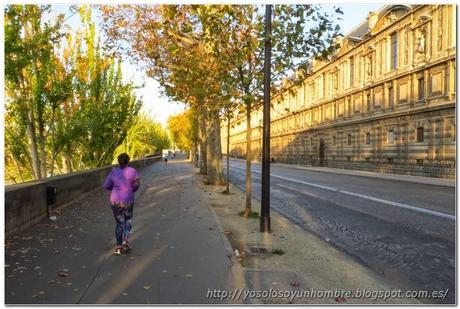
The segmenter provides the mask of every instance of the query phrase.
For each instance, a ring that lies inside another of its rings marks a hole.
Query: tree
[[[168,121],[168,129],[171,134],[173,141],[178,148],[182,150],[191,151],[193,143],[192,124],[191,112],[192,111],[188,110],[184,112],[176,115],[169,116]]]
[[[145,114],[139,114],[130,127],[124,140],[116,149],[113,156],[115,161],[119,154],[124,152],[129,154],[132,159],[139,159],[144,157],[147,155],[155,153],[163,149],[169,148],[169,139],[166,130],[162,128],[160,124],[152,120]]]
[[[227,121],[227,126],[226,124],[227,129],[226,148],[226,155],[227,153],[226,160],[226,176],[227,174],[226,181],[226,189],[223,193],[229,194],[230,192],[230,139],[231,121],[233,118],[237,109],[238,105],[239,105],[237,101],[233,100],[223,108],[222,112],[223,118],[224,116],[224,121]]]
[[[238,96],[245,108],[247,128],[246,135],[246,205],[244,215],[248,216],[251,210],[251,112],[261,104],[263,96],[264,30],[263,6],[257,5],[221,5],[217,6],[201,6],[200,14],[206,21],[207,27],[211,29],[208,36],[204,37],[206,44],[212,44],[215,58],[228,70],[231,78],[228,82],[232,83],[237,90]],[[334,19],[323,11],[320,6],[310,5],[275,5],[272,26],[272,81],[274,88],[280,85],[282,80],[286,78],[296,67],[305,66],[306,59],[321,56],[326,58],[336,47],[334,40],[339,33],[340,27],[334,23]],[[342,13],[337,8],[336,13]]]
[[[9,100],[7,108],[24,123],[29,141],[34,178],[39,179],[47,176],[46,155],[46,141],[54,120],[55,112],[60,103],[70,95],[69,88],[70,78],[65,74],[53,74],[60,70],[60,64],[54,53],[54,48],[58,47],[58,43],[62,35],[61,31],[63,19],[62,15],[58,17],[53,25],[46,23],[42,24],[42,15],[50,10],[50,6],[22,5],[9,5],[5,11],[5,78],[6,90]]]
[[[5,85],[6,93],[5,138],[6,176],[8,182],[26,181],[32,179],[40,179],[48,175],[110,164],[115,148],[122,143],[129,128],[141,106],[141,101],[134,96],[134,85],[122,81],[121,69],[117,61],[104,55],[99,46],[89,8],[82,6],[78,11],[82,19],[83,29],[74,34],[64,27],[64,15],[59,16],[54,22],[45,21],[44,14],[50,11],[50,6],[24,5],[9,5],[5,10]],[[62,164],[58,159],[62,157]]]
[[[104,18],[103,28],[110,39],[108,45],[146,67],[149,75],[158,80],[167,95],[174,100],[184,102],[196,111],[198,120],[198,135],[202,157],[201,171],[206,173],[209,184],[223,184],[223,171],[220,138],[220,130],[219,115],[225,95],[222,91],[225,80],[226,71],[212,56],[212,45],[204,43],[203,36],[207,36],[210,31],[202,21],[197,18],[197,7],[187,6],[128,6],[116,7],[104,6],[102,10]]]
[[[196,107],[197,111],[203,111],[212,127],[216,127],[216,117],[231,97],[238,99],[245,107],[247,127],[246,146],[246,203],[245,216],[251,212],[251,112],[260,104],[263,93],[263,30],[264,22],[261,10],[262,6],[254,5],[179,5],[177,6],[125,6],[121,8],[103,7],[104,23],[103,27],[110,38],[109,44],[121,41],[128,44],[117,44],[123,49],[129,45],[133,60],[144,63],[151,75],[158,79],[170,96]],[[273,48],[273,73],[272,80],[275,86],[306,59],[319,55],[326,56],[335,48],[334,39],[338,35],[339,28],[319,6],[303,5],[277,5],[274,10],[272,42]],[[210,158],[206,158],[208,163],[217,163],[219,149],[210,147],[216,139],[213,128],[206,137]],[[200,120],[199,135],[203,136],[203,121]],[[207,170],[209,180],[215,169]]]

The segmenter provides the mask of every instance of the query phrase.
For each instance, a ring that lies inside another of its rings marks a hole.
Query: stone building
[[[297,72],[296,77],[286,81],[282,91],[272,98],[271,123],[271,157],[277,162],[347,168],[425,176],[455,178],[456,127],[455,123],[456,83],[456,7],[452,5],[387,5],[375,12],[370,12],[366,20],[357,26],[340,40],[340,49],[328,61],[311,61],[311,69],[306,72]],[[231,128],[231,155],[244,157],[246,148],[246,117],[242,115],[233,120]],[[252,154],[255,160],[261,159],[262,111],[257,109],[252,116]],[[225,123],[222,125],[222,140],[224,153],[227,137]]]

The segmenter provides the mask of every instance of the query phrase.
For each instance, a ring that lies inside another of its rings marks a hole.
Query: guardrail
[[[50,204],[57,208],[65,207],[70,203],[97,189],[101,189],[103,182],[112,169],[116,164],[104,167],[61,175],[48,178],[44,180],[26,182],[26,183],[5,186],[5,235],[9,236],[19,231],[27,228],[35,224],[47,216]],[[161,160],[161,155],[130,161],[129,165],[139,170],[157,161]]]

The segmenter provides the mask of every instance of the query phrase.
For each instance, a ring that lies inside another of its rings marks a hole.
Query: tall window
[[[350,57],[350,86],[353,86],[354,84],[354,58],[352,57]]]
[[[367,132],[366,135],[366,144],[370,144],[371,142],[371,137],[370,132]]]
[[[334,134],[333,139],[333,146],[336,146],[336,137]]]
[[[393,33],[395,34],[391,35],[391,69],[396,69],[397,67],[397,56],[398,46],[397,33]]]
[[[421,76],[418,80],[418,99],[420,100],[424,99],[424,90],[425,84],[423,76],[422,78]]]
[[[367,111],[370,111],[371,109],[371,95],[369,94],[368,93],[366,97]]]
[[[393,88],[391,85],[389,88],[388,86],[389,98],[389,107],[393,107],[394,105],[394,95]]]
[[[348,134],[347,139],[347,144],[350,145],[352,144],[352,135],[350,134]]]
[[[418,127],[417,130],[417,142],[423,142],[424,140],[424,128],[422,127]]]
[[[388,133],[388,144],[394,144],[394,132],[393,130],[389,130]]]

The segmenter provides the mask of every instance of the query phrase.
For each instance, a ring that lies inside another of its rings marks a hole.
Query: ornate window
[[[388,95],[389,107],[393,107],[394,105],[394,94],[393,87],[391,84],[388,88]]]
[[[419,79],[418,77],[418,100],[420,100],[424,99],[425,94],[424,93],[424,89],[425,85],[424,78],[422,75]]]
[[[417,127],[417,142],[424,142],[424,128],[422,127]]]
[[[371,95],[369,92],[366,96],[367,111],[370,111],[371,109]]]
[[[391,60],[390,58],[391,69],[397,69],[398,53],[398,40],[397,33],[395,33],[391,35]]]
[[[366,144],[368,144],[368,146],[371,142],[371,137],[370,132],[367,132],[366,135]]]
[[[395,141],[394,132],[391,128],[388,132],[388,144],[394,144]]]
[[[354,84],[354,76],[355,72],[354,67],[354,60],[353,56],[351,56],[349,62],[350,60],[350,86],[353,86]]]

